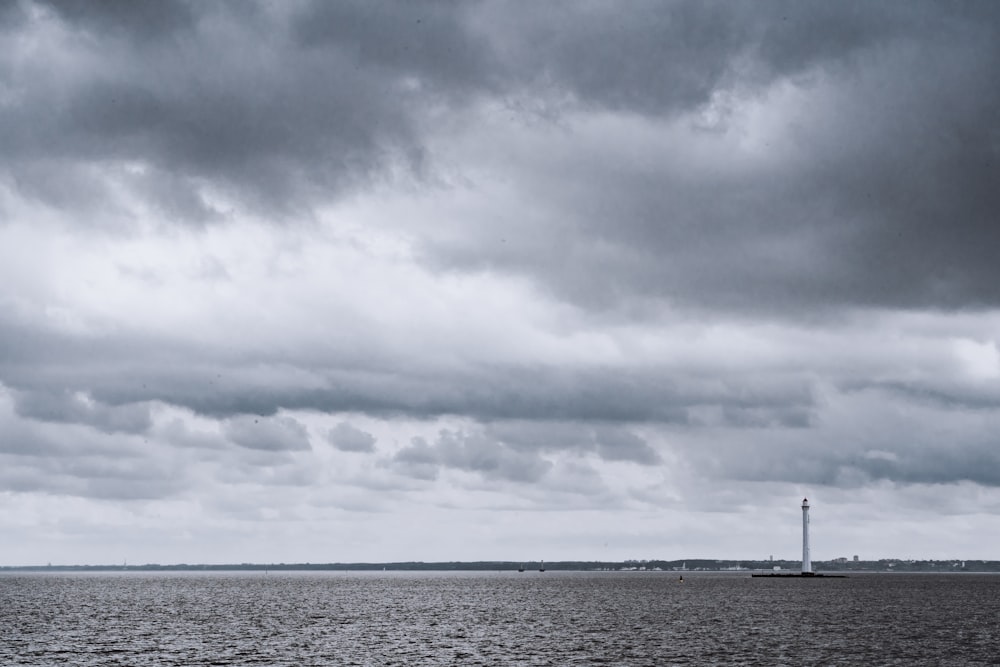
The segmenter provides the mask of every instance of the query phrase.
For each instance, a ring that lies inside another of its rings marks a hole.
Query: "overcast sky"
[[[813,557],[1000,558],[1000,4],[993,2],[403,2],[56,2],[7,0],[0,13],[0,564],[750,558],[800,558],[800,500],[812,502]]]

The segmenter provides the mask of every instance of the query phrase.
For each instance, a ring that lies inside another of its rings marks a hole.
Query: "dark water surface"
[[[502,572],[416,573],[123,573],[0,574],[0,665],[372,665],[1000,665],[1000,575],[857,575],[844,579],[752,579],[746,574],[686,573],[683,584],[671,573]]]

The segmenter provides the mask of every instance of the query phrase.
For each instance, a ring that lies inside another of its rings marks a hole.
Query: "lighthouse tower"
[[[812,574],[809,540],[809,503],[807,497],[802,500],[802,528],[803,532],[802,555],[802,574]]]

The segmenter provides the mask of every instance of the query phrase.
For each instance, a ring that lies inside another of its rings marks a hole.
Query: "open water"
[[[315,666],[460,665],[611,665],[634,666],[703,665],[1000,665],[1000,575],[855,575],[845,579],[751,579],[748,574],[686,573],[682,584],[675,572],[593,573],[549,572],[349,573],[176,573],[0,574],[0,665],[170,666],[221,665]]]

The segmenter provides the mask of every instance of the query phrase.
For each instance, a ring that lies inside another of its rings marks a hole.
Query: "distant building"
[[[854,555],[853,557],[853,561],[855,562],[859,562],[859,557],[858,555]]]

